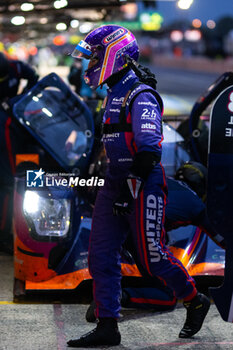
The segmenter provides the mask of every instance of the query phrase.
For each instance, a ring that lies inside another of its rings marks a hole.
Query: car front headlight
[[[35,191],[27,190],[25,193],[23,203],[23,210],[26,217],[28,221],[33,227],[32,234],[36,235],[36,239],[61,238],[65,238],[68,234],[70,223],[71,200],[67,198],[54,198],[50,192]]]

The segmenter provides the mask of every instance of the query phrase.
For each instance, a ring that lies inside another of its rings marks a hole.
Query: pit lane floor
[[[85,321],[85,313],[87,309],[87,305],[74,303],[69,303],[54,299],[49,301],[44,298],[39,300],[29,301],[25,300],[18,303],[13,303],[13,257],[4,253],[0,253],[0,279],[1,283],[0,296],[0,350],[61,350],[66,349],[66,341],[72,338],[77,337],[93,329],[95,325],[89,324]],[[178,334],[183,324],[185,316],[185,310],[180,303],[173,312],[157,313],[149,311],[123,309],[122,312],[123,317],[119,325],[122,336],[122,345],[108,348],[118,350],[151,350],[192,349],[198,350],[233,349],[233,324],[223,322],[213,302],[202,329],[196,336],[191,339],[186,340],[178,338]]]

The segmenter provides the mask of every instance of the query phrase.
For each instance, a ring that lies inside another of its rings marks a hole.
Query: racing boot
[[[179,334],[179,338],[189,338],[191,337],[198,332],[201,328],[204,320],[208,312],[210,305],[210,301],[204,294],[198,293],[197,294],[191,301],[182,303],[187,310],[187,315],[185,323]]]
[[[113,318],[100,318],[96,328],[84,335],[77,339],[71,340],[66,343],[70,347],[83,348],[87,347],[100,346],[104,345],[105,346],[114,346],[119,345],[121,341],[121,337],[120,333],[118,329],[117,320]]]

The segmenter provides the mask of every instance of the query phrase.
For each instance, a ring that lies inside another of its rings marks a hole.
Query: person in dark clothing
[[[31,88],[38,80],[38,76],[34,70],[27,64],[21,61],[17,60],[11,60],[6,57],[4,53],[0,52],[0,101],[6,100],[4,99],[9,98],[15,97],[18,93],[20,83],[21,79],[27,80],[27,84],[25,88],[24,87],[24,92]]]
[[[69,83],[75,87],[75,92],[80,95],[81,88],[82,82],[82,60],[80,59],[76,59],[70,68],[70,73],[69,71],[68,79]]]
[[[164,229],[165,207],[167,199],[167,188],[164,170],[160,161],[162,149],[162,120],[163,104],[160,96],[157,91],[147,84],[139,82],[139,78],[127,63],[126,56],[130,57],[133,61],[138,61],[139,49],[134,35],[128,29],[115,25],[106,25],[98,28],[89,33],[77,46],[73,53],[74,57],[82,56],[90,60],[89,65],[84,77],[86,83],[95,88],[106,82],[109,88],[103,118],[103,140],[109,162],[104,186],[97,195],[93,217],[89,248],[89,271],[93,278],[93,292],[96,305],[96,311],[99,322],[94,330],[78,339],[70,340],[67,346],[76,347],[84,347],[104,345],[114,346],[120,344],[121,336],[116,322],[119,317],[121,288],[121,271],[120,256],[121,248],[130,230],[140,263],[150,276],[157,276],[166,281],[167,285],[175,292],[176,297],[184,300],[184,305],[187,309],[187,319],[178,336],[184,338],[191,337],[200,330],[210,305],[208,298],[197,291],[194,280],[189,275],[180,261],[175,258],[165,245],[165,233]],[[120,111],[124,104],[124,115]]]
[[[11,230],[11,221],[13,202],[13,191],[14,161],[14,157],[12,147],[11,131],[12,129],[11,117],[1,106],[0,111],[0,141],[1,157],[0,166],[1,170],[0,175],[0,250],[9,253],[13,253],[13,236]],[[36,84],[38,76],[34,70],[29,65],[18,60],[11,60],[6,57],[4,53],[0,52],[0,104],[17,96],[19,89],[21,79],[27,80],[27,84],[23,92],[25,92]]]
[[[183,226],[191,225],[199,227],[202,230],[218,245],[222,248],[225,249],[224,237],[216,231],[209,219],[205,203],[207,183],[207,170],[205,166],[200,163],[194,161],[190,161],[183,164],[177,171],[175,175],[175,180],[171,178],[167,178],[168,190],[168,202],[166,209],[165,230],[168,232],[178,227]]]

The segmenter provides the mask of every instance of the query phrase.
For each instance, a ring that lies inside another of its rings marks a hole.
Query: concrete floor
[[[62,302],[54,299],[49,302],[44,297],[29,301],[25,300],[19,303],[13,303],[13,257],[0,252],[0,264],[1,268],[0,275],[1,286],[0,299],[0,350],[62,350],[66,349],[66,341],[72,338],[77,337],[94,328],[94,324],[88,324],[85,320],[85,313],[87,309],[87,305],[82,304]],[[119,325],[122,336],[122,343],[120,346],[108,348],[118,350],[149,350],[162,349],[160,350],[181,349],[206,350],[233,349],[233,325],[229,323],[224,323],[218,313],[216,307],[212,304],[202,329],[196,336],[188,340],[183,340],[178,338],[179,331],[184,322],[185,312],[181,304],[178,304],[177,308],[172,312],[162,313],[157,313],[149,311],[139,311],[127,309],[122,310],[123,317]]]

